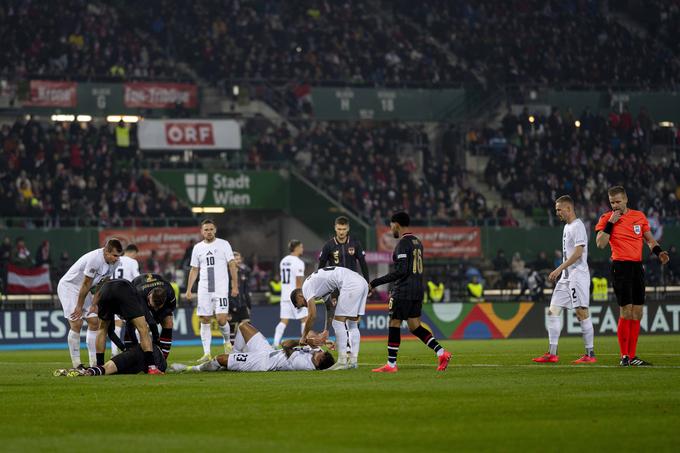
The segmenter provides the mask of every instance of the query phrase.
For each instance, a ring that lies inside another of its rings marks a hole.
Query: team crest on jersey
[[[349,247],[348,250],[349,255],[352,255],[352,257],[355,253],[355,248],[353,247]]]
[[[146,273],[146,281],[149,282],[153,281],[154,279],[152,275],[153,274],[148,273],[147,275]]]
[[[641,233],[641,226],[639,225],[634,225],[633,228],[635,234],[638,235]]]

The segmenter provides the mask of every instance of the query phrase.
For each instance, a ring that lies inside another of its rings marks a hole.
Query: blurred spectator
[[[545,251],[540,251],[536,259],[532,265],[532,268],[536,270],[542,270],[551,269],[551,265],[547,257],[547,255]]]
[[[161,268],[160,263],[157,258],[157,250],[152,250],[145,264],[145,271],[149,273],[155,273],[160,274]]]
[[[23,237],[17,237],[15,241],[15,245],[12,250],[11,257],[11,263],[18,266],[25,267],[29,267],[33,266],[33,261],[30,252],[26,246],[25,241]]]
[[[42,266],[44,263],[51,267],[52,263],[52,260],[50,252],[50,244],[48,240],[43,240],[36,252],[35,257],[35,266]]]
[[[518,252],[514,252],[511,262],[511,269],[513,273],[518,280],[518,281],[524,278],[527,272],[524,260],[521,258],[521,254]]]

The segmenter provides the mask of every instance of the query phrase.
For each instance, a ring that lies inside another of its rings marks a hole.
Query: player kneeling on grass
[[[149,292],[147,297],[143,298],[129,281],[121,279],[117,279],[106,282],[94,297],[93,304],[98,307],[98,314],[101,322],[97,337],[97,367],[104,366],[104,353],[106,346],[106,339],[107,333],[113,340],[116,336],[113,331],[114,321],[114,315],[118,315],[125,320],[128,326],[134,326],[140,334],[140,341],[146,367],[145,371],[151,374],[162,374],[154,360],[154,343],[158,343],[158,334],[156,324],[149,309],[158,310],[164,305],[166,297],[166,289],[158,287]],[[149,333],[153,334],[154,340],[152,344]]]
[[[549,274],[548,279],[552,282],[557,282],[552,295],[548,316],[549,352],[532,360],[539,363],[558,363],[558,344],[561,328],[561,313],[563,308],[574,309],[581,325],[585,347],[585,354],[572,363],[579,364],[596,363],[593,345],[594,331],[588,308],[589,304],[590,275],[587,262],[588,248],[588,236],[584,224],[576,215],[574,211],[574,202],[570,196],[562,196],[556,200],[556,214],[565,224],[563,231],[563,263]]]
[[[277,371],[304,371],[323,370],[331,367],[334,363],[333,356],[328,352],[315,347],[300,345],[299,341],[293,340],[282,341],[280,350],[274,349],[260,332],[251,323],[242,323],[239,327],[231,353],[219,355],[210,361],[200,365],[188,367],[182,364],[171,364],[171,371],[176,372],[188,371],[193,372],[218,371],[248,372]],[[324,341],[321,335],[313,335],[306,341],[316,347]]]

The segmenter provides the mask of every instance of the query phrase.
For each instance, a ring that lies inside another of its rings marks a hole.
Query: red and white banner
[[[27,100],[23,102],[23,106],[36,107],[76,107],[77,103],[77,82],[51,81],[31,80],[29,87],[29,96]]]
[[[138,140],[141,149],[177,149],[181,150],[192,149],[241,149],[241,131],[238,122],[231,120],[191,120],[187,119],[155,120],[148,119],[141,121],[138,125]]]
[[[173,108],[180,102],[183,107],[193,109],[197,108],[197,86],[192,84],[166,83],[152,83],[136,82],[136,83],[124,83],[124,101],[125,107],[134,108],[166,109]]]
[[[408,231],[416,235],[422,242],[424,249],[425,257],[481,257],[481,230],[477,227],[409,227]],[[377,228],[377,237],[378,251],[388,252],[392,252],[398,240],[393,237],[389,227],[381,226]]]
[[[124,247],[130,244],[135,244],[139,249],[138,259],[142,261],[148,258],[154,249],[157,253],[157,259],[162,262],[165,258],[165,255],[169,253],[169,258],[174,261],[182,259],[187,248],[190,245],[202,239],[199,226],[193,227],[175,227],[124,229],[108,229],[100,230],[99,235],[99,240],[102,244],[111,238],[116,238],[122,241]]]
[[[45,265],[39,267],[29,268],[19,267],[8,263],[7,286],[7,290],[9,294],[46,294],[51,293],[51,286],[49,266]]]

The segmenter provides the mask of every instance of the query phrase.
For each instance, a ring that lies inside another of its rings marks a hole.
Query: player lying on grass
[[[332,353],[313,347],[323,343],[323,337],[313,334],[307,337],[307,343],[313,346],[301,346],[298,340],[286,340],[281,343],[281,349],[277,350],[272,347],[261,333],[251,323],[243,323],[239,326],[232,353],[219,355],[210,361],[196,366],[188,366],[181,364],[172,364],[170,368],[171,372],[180,372],[187,371],[194,372],[217,371],[251,372],[266,371],[304,371],[323,370],[332,366],[335,362]]]
[[[148,367],[144,352],[140,344],[135,344],[134,346],[113,357],[103,365],[96,366],[83,369],[78,368],[69,370],[61,369],[54,372],[54,376],[67,376],[71,377],[88,376],[98,376],[118,374],[137,374],[147,372]],[[158,345],[153,345],[153,360],[156,367],[161,373],[165,371],[168,366],[163,353]]]

